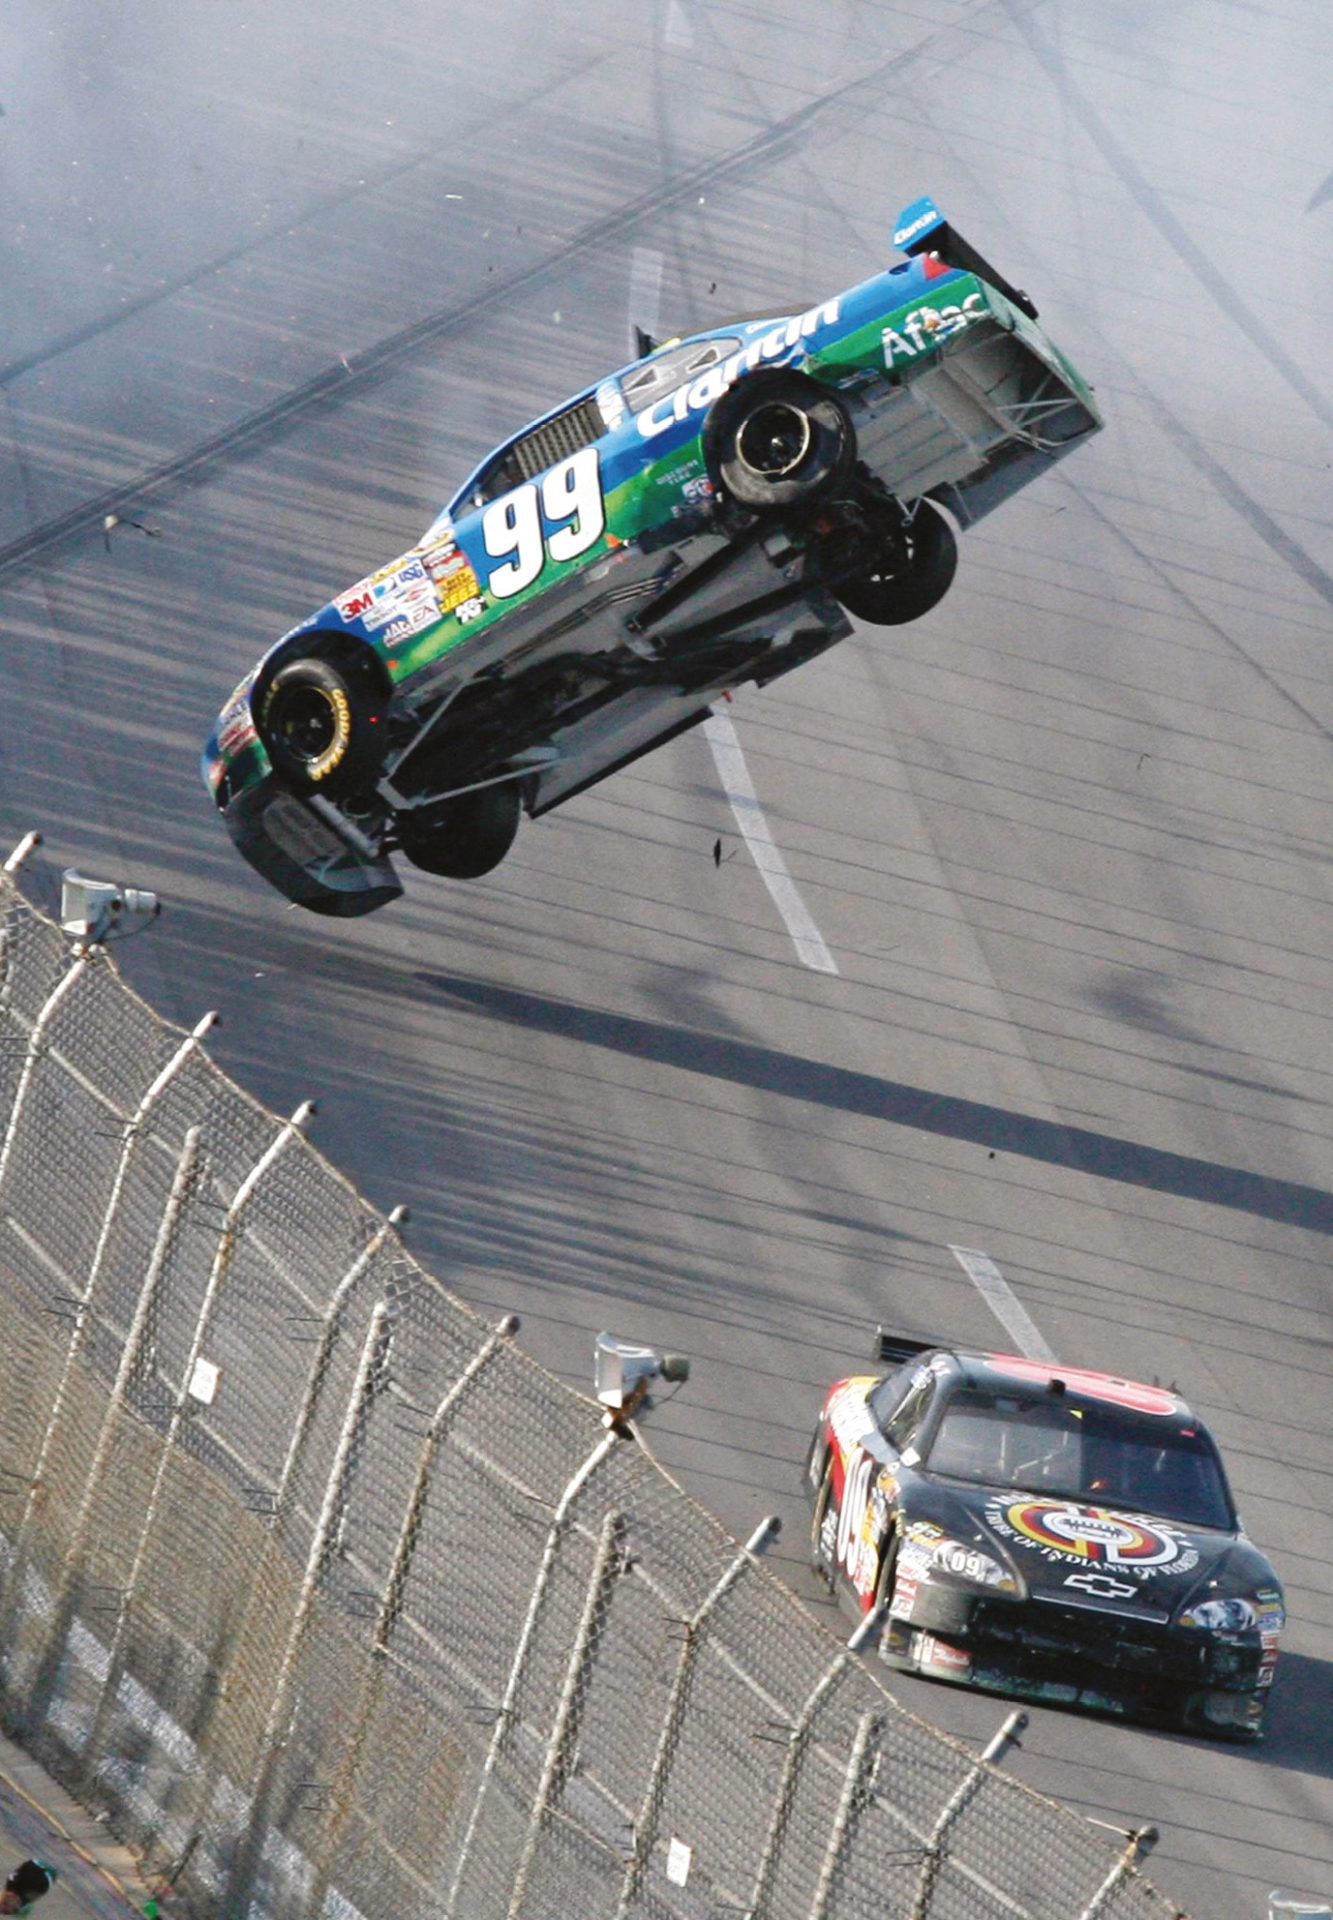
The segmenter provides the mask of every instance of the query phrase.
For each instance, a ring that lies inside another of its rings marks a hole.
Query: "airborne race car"
[[[1102,425],[1087,385],[1036,323],[1036,308],[951,229],[929,200],[903,213],[894,238],[907,260],[795,316],[738,322],[654,348],[507,441],[466,482],[417,545],[340,595],[274,645],[225,705],[203,755],[204,779],[240,852],[288,898],[323,914],[366,914],[401,894],[393,852],[432,872],[466,879],[490,870],[510,848],[523,811],[538,816],[705,718],[719,692],[748,680],[763,686],[847,636],[850,616],[887,626],[918,618],[944,597],[957,566],[954,532],[939,503],[963,526],[974,523]]]
[[[881,1335],[880,1357],[901,1362],[887,1375],[838,1382],[825,1400],[808,1459],[814,1564],[866,1614],[882,1607],[880,1655],[897,1669],[1043,1701],[1179,1724],[1194,1732],[1259,1739],[1286,1614],[1274,1569],[1244,1535],[1213,1439],[1176,1393],[1101,1373],[1009,1356],[949,1351]]]

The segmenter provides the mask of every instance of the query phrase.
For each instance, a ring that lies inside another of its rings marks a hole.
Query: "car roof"
[[[1196,1418],[1185,1401],[1171,1389],[1092,1369],[1065,1366],[1058,1362],[1000,1353],[952,1350],[948,1357],[956,1362],[962,1382],[980,1389],[1011,1386],[1018,1390],[1036,1388],[1049,1390],[1055,1381],[1063,1382],[1065,1392],[1080,1399],[1101,1402],[1176,1421]]]

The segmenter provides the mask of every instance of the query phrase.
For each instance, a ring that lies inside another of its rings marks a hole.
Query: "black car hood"
[[[1236,1533],[1200,1528],[1071,1499],[991,1489],[915,1474],[902,1491],[905,1519],[933,1523],[951,1537],[983,1546],[1019,1575],[1028,1592],[1072,1604],[1095,1602],[1122,1606],[1128,1611],[1172,1617],[1190,1597],[1215,1589],[1232,1595],[1275,1583],[1271,1567],[1252,1545]]]

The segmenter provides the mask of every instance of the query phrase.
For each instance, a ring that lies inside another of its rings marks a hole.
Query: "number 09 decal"
[[[533,584],[542,572],[547,556],[557,563],[571,561],[592,547],[605,529],[605,516],[596,447],[586,447],[553,467],[538,481],[529,482],[492,502],[481,519],[486,554],[505,563],[491,570],[486,586],[497,599],[512,597]],[[548,534],[543,535],[543,520],[554,524]]]

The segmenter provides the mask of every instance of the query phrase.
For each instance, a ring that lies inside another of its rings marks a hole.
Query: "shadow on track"
[[[1333,1195],[1316,1188],[1154,1148],[1120,1138],[810,1060],[751,1043],[544,998],[502,986],[450,976],[418,974],[423,986],[478,1013],[523,1027],[844,1112],[856,1114],[1155,1191],[1244,1212],[1314,1232],[1333,1234]]]

